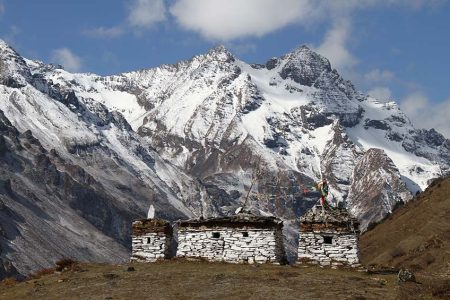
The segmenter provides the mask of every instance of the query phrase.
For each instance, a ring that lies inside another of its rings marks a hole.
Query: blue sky
[[[327,57],[343,76],[353,81],[358,89],[384,99],[395,99],[418,127],[436,128],[450,138],[450,121],[447,115],[450,111],[450,6],[447,0],[265,0],[126,0],[83,0],[77,1],[43,0],[39,1],[23,0],[0,0],[0,38],[4,39],[25,57],[62,64],[67,70],[98,73],[104,75],[157,66],[166,63],[174,63],[201,53],[218,44],[224,44],[239,58],[247,62],[263,63],[270,57],[282,55],[305,43]]]

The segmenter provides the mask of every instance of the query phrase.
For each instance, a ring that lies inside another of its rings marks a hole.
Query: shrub
[[[18,283],[17,279],[13,277],[8,277],[10,278],[6,278],[0,282],[2,283],[2,284],[6,286],[13,286],[17,284]]]
[[[34,273],[29,274],[25,279],[26,280],[33,280],[38,279],[43,276],[52,274],[55,272],[55,268],[46,268],[39,270]]]
[[[424,261],[427,265],[433,264],[431,263],[435,262],[435,257],[432,255],[428,253],[428,255],[427,253],[423,259]]]
[[[41,276],[53,274],[55,272],[55,268],[46,268],[39,270],[36,272],[34,274],[35,277],[41,277]]]
[[[69,258],[62,258],[55,263],[56,265],[56,271],[60,271],[60,272],[64,270],[74,269],[74,265],[75,266],[77,262]]]
[[[394,248],[394,249],[390,251],[390,254],[392,258],[400,257],[406,254],[404,250],[399,247],[398,247]]]

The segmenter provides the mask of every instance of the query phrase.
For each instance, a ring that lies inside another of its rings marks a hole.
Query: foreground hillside
[[[362,261],[366,266],[371,264],[398,267],[405,266],[417,272],[443,278],[450,278],[450,178],[436,180],[432,185],[414,199],[394,212],[389,218],[366,233],[361,238]]]
[[[335,270],[312,267],[265,265],[239,265],[215,263],[171,261],[151,264],[133,264],[135,271],[127,271],[127,266],[82,264],[77,267],[77,271],[67,271],[60,274],[45,275],[40,278],[16,284],[6,282],[0,283],[0,299],[34,299],[38,298],[53,299],[242,299],[383,299],[405,298],[409,290],[417,291],[416,284],[397,284],[396,275],[369,275],[363,272],[344,270]],[[418,292],[430,296],[432,291],[419,286]]]

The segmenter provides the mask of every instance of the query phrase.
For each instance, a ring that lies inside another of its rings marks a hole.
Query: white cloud
[[[1,4],[0,2],[0,15],[4,13],[5,11],[5,7],[2,2]]]
[[[132,27],[144,29],[149,28],[153,26],[157,23],[166,20],[166,8],[163,0],[134,0],[129,7],[128,22]]]
[[[83,33],[87,36],[97,38],[115,38],[121,36],[124,32],[123,28],[119,26],[115,26],[113,27],[99,27],[86,30]]]
[[[392,99],[392,94],[391,90],[387,87],[375,87],[373,88],[367,92],[367,94],[379,100],[387,101]]]
[[[51,60],[55,63],[62,65],[63,67],[69,71],[74,72],[80,71],[80,70],[82,66],[82,61],[80,57],[76,55],[70,50],[67,48],[61,48],[59,49],[55,49],[52,53]]]
[[[450,98],[439,103],[432,103],[427,96],[419,92],[414,92],[406,97],[403,101],[400,102],[400,106],[405,113],[411,120],[416,127],[429,129],[434,127],[439,132],[443,134],[448,138],[450,138],[450,119],[448,116],[448,112],[450,112]]]
[[[370,82],[384,82],[389,81],[395,78],[394,73],[388,70],[386,70],[374,69],[364,75],[364,79]]]
[[[349,21],[345,19],[340,19],[335,22],[333,26],[326,34],[323,42],[315,50],[329,59],[331,63],[334,68],[343,69],[352,67],[358,63],[358,61],[355,56],[351,54],[347,48],[347,44],[351,31],[351,27]]]
[[[295,23],[307,26],[313,23],[333,21],[336,27],[336,20],[350,18],[353,12],[376,7],[388,7],[395,6],[410,9],[419,9],[425,7],[434,7],[445,0],[388,0],[382,1],[374,0],[263,0],[176,0],[170,8],[170,12],[182,28],[200,33],[205,39],[227,41],[247,37],[259,37]]]
[[[284,27],[290,24],[304,20],[312,13],[309,0],[231,0],[178,0],[171,6],[170,11],[180,26],[185,29],[198,32],[207,39],[224,41],[253,36],[259,37]]]
[[[418,112],[423,111],[423,110],[428,104],[428,99],[423,93],[419,92],[414,92],[401,101],[400,105],[405,114],[411,117],[411,118],[414,117],[420,113]]]

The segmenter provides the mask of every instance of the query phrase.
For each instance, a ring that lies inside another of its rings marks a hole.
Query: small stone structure
[[[179,222],[178,231],[178,242],[177,257],[196,258],[203,258],[210,261],[221,261],[235,263],[285,263],[286,259],[284,250],[282,230],[283,224],[281,220],[274,217],[268,217],[256,216],[248,214],[240,214],[233,216],[205,219],[188,220]]]
[[[351,217],[345,209],[335,208],[322,209],[322,206],[316,205],[303,216],[301,217],[298,252],[298,263],[308,263],[319,264],[325,266],[343,266],[345,265],[355,267],[359,266],[359,250],[358,245],[359,227],[359,223],[355,218]]]
[[[172,226],[167,221],[160,219],[145,219],[134,221],[132,225],[132,254],[131,259],[132,261],[153,262],[159,259],[170,258],[170,252],[173,234]]]

